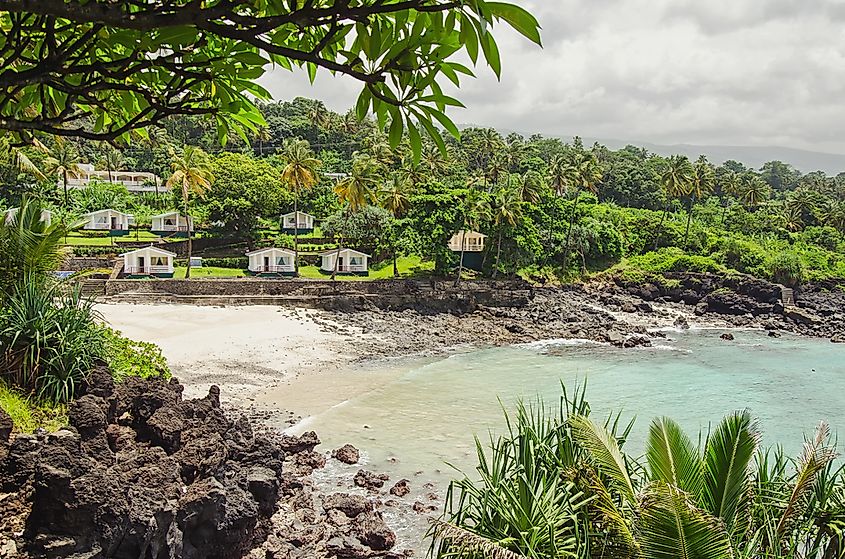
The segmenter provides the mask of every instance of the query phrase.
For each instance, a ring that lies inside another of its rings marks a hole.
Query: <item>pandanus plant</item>
[[[730,414],[696,444],[671,418],[656,418],[650,425],[643,459],[637,460],[622,450],[633,423],[620,427],[618,414],[599,424],[592,419],[582,389],[570,400],[564,392],[558,412],[550,415],[543,405],[518,404],[515,423],[508,419],[508,433],[493,441],[489,453],[478,443],[478,475],[451,483],[444,515],[432,524],[432,555],[441,558],[523,557],[527,558],[602,557],[641,559],[703,559],[754,558],[834,559],[845,554],[841,531],[845,528],[845,477],[841,468],[834,465],[835,454],[827,425],[820,424],[813,437],[806,440],[799,458],[789,459],[779,450],[761,450],[759,426],[747,410]]]

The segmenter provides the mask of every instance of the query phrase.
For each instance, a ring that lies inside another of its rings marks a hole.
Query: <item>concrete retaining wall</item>
[[[105,287],[105,295],[112,298],[141,302],[182,302],[194,304],[293,304],[347,310],[372,305],[382,308],[400,309],[411,308],[436,312],[465,312],[473,310],[479,305],[492,306],[524,306],[533,295],[532,289],[525,282],[485,281],[465,282],[456,288],[451,281],[433,282],[410,280],[343,281],[284,279],[250,279],[201,279],[189,280],[167,279],[133,280],[109,280]]]
[[[106,268],[112,269],[114,263],[114,259],[109,257],[69,257],[62,265],[62,270],[67,271],[79,271]]]

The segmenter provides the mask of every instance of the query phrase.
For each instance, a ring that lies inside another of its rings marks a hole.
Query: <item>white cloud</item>
[[[467,80],[458,95],[468,108],[451,112],[454,120],[523,131],[653,142],[740,145],[778,145],[845,153],[845,30],[845,7],[834,0],[584,0],[525,0],[519,3],[534,11],[543,26],[544,49],[538,49],[509,30],[500,29],[498,34],[504,69],[501,83],[486,68],[479,68],[477,80]],[[350,79],[321,76],[312,88],[303,74],[292,74],[279,70],[263,81],[278,99],[301,95],[321,98],[333,109],[344,110],[353,104],[360,85]]]

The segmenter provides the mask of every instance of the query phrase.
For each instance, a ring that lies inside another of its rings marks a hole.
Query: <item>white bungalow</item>
[[[156,234],[185,233],[189,230],[193,230],[193,222],[191,216],[182,216],[179,211],[172,211],[151,217],[152,222],[151,231]]]
[[[151,246],[131,251],[120,255],[124,261],[124,274],[127,276],[143,276],[172,277],[174,272],[174,259],[177,255],[172,252]]]
[[[12,223],[15,220],[19,210],[19,208],[16,207],[6,210],[5,215],[5,221],[7,225]],[[45,209],[41,211],[40,221],[44,222],[48,227],[51,223],[52,219],[52,212]]]
[[[294,262],[296,255],[294,251],[282,248],[271,247],[248,252],[246,253],[248,260],[248,270],[253,273],[258,274],[270,274],[291,275],[295,273],[295,266]]]
[[[464,252],[481,252],[484,250],[486,235],[476,231],[466,230],[460,230],[453,235],[448,244],[449,249],[455,252],[461,252],[462,248]]]
[[[337,249],[321,253],[321,269],[326,272],[333,272],[335,268],[335,257],[339,258],[337,268],[338,273],[368,273],[368,267],[371,256],[362,252],[347,248],[342,248],[338,253]]]
[[[121,184],[126,187],[129,192],[136,193],[153,193],[166,192],[170,190],[166,184],[162,184],[161,179],[153,173],[136,171],[122,171],[114,170],[110,172],[106,170],[95,170],[93,164],[78,164],[79,169],[76,175],[68,178],[68,188],[83,189],[93,182],[111,182],[115,184]],[[58,180],[62,185],[62,176]]]
[[[87,230],[101,230],[122,233],[128,233],[131,224],[134,223],[134,215],[125,213],[111,209],[104,209],[82,215],[87,221],[83,228]]]
[[[289,234],[293,233],[295,229],[301,232],[308,232],[313,231],[316,218],[312,215],[299,211],[297,212],[291,212],[281,216],[282,222],[282,229],[284,233]]]

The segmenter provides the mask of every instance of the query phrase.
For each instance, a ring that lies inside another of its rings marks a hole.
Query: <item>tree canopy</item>
[[[470,69],[456,60],[461,51],[474,63],[483,59],[498,76],[502,67],[492,27],[502,20],[533,42],[541,44],[537,20],[517,5],[483,0],[309,0],[301,1],[261,0],[0,0],[0,56],[4,61],[0,77],[0,129],[10,132],[18,143],[30,143],[37,133],[111,141],[129,139],[133,132],[146,137],[146,128],[174,115],[214,115],[218,139],[225,143],[230,130],[244,136],[266,124],[254,101],[270,99],[269,93],[255,81],[271,66],[305,70],[313,82],[318,70],[350,76],[364,84],[354,111],[359,119],[372,112],[383,127],[389,123],[391,145],[397,146],[406,129],[416,156],[420,157],[422,129],[443,145],[436,123],[457,135],[457,130],[444,112],[447,106],[459,106],[461,102],[442,93],[439,81],[443,77],[457,85],[462,75],[473,75]]]

